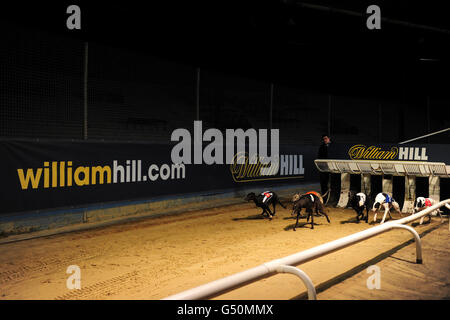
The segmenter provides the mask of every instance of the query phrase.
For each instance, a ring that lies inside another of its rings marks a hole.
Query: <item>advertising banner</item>
[[[252,163],[245,152],[236,152],[231,164],[219,163],[174,164],[171,159],[173,145],[117,142],[42,140],[0,140],[0,176],[2,180],[0,195],[1,203],[0,214],[61,208],[67,208],[121,201],[150,199],[154,197],[175,195],[199,192],[213,192],[219,190],[257,186],[263,189],[282,184],[295,184],[305,181],[317,180],[318,173],[313,162],[317,154],[318,146],[302,146],[280,145],[279,165],[273,167],[269,173],[262,174],[263,168],[268,166],[259,162]]]
[[[328,159],[351,160],[377,160],[400,161],[413,161],[440,162],[450,164],[450,145],[446,144],[430,144],[426,145],[414,144],[407,144],[403,145],[393,144],[338,144],[330,145],[328,155]]]

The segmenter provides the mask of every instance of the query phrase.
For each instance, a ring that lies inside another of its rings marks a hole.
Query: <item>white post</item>
[[[402,210],[403,213],[412,213],[414,208],[414,202],[416,198],[416,177],[414,176],[405,176],[405,191],[404,202]]]
[[[370,195],[371,191],[371,175],[369,174],[361,174],[361,192],[365,193],[366,195]]]
[[[290,273],[295,275],[299,277],[303,282],[307,288],[308,296],[308,300],[317,300],[317,298],[316,291],[311,279],[309,277],[305,272],[298,268],[291,266],[285,265],[281,265],[277,267],[276,271],[279,273]]]
[[[431,198],[438,202],[440,201],[440,178],[436,176],[430,176],[429,179],[429,198]]]
[[[394,177],[390,176],[391,178],[389,179],[385,178],[385,175],[383,175],[382,180],[382,192],[389,193],[391,195],[392,195],[393,187],[393,178]]]
[[[407,230],[412,233],[415,239],[416,247],[416,263],[418,264],[422,264],[423,260],[422,259],[422,250],[421,239],[419,235],[414,228],[411,227],[406,225],[398,224],[393,224],[392,227],[394,228],[398,228]]]
[[[338,202],[337,207],[342,208],[346,208],[349,201],[350,181],[350,173],[341,173],[341,188],[340,197]]]

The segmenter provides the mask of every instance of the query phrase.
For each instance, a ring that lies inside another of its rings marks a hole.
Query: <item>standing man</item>
[[[331,141],[330,137],[326,134],[322,135],[322,142],[319,148],[317,159],[328,159],[329,152],[329,148],[331,143]],[[323,195],[328,191],[329,173],[321,172],[320,171],[320,176],[321,194]]]

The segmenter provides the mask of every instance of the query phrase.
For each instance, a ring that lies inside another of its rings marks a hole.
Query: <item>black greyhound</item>
[[[276,212],[276,204],[279,203],[282,207],[286,209],[286,208],[280,201],[276,193],[271,191],[266,191],[258,195],[252,192],[248,194],[245,198],[246,201],[254,201],[254,202],[258,208],[259,207],[263,209],[261,215],[267,214],[267,215],[271,221],[272,219]],[[269,205],[272,204],[273,208],[273,214],[272,211],[271,212]]]
[[[359,193],[349,193],[350,197],[349,205],[355,210],[357,215],[356,217],[358,224],[360,220],[364,220],[367,224],[368,222],[369,210],[370,205],[371,206],[369,203],[369,197],[365,194],[361,192]],[[364,209],[366,212],[365,217],[364,214]]]
[[[305,207],[307,214],[307,224],[311,216],[311,229],[314,229],[314,219],[313,208],[316,213],[320,213],[326,217],[329,224],[330,220],[328,216],[325,212],[324,208],[320,201],[320,199],[316,196],[311,194],[307,194],[301,196],[294,204],[293,208],[292,215],[297,214],[296,224],[293,229],[295,232],[298,225],[298,221],[301,213],[301,209]]]

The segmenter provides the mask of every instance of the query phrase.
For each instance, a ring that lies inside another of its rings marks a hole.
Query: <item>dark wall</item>
[[[84,112],[83,80],[84,74],[84,43],[80,40],[1,22],[4,41],[9,45],[3,47],[0,54],[2,65],[0,72],[0,133],[1,137],[28,138],[82,139],[84,130],[84,118],[86,117],[88,139],[123,140],[158,142],[169,142],[171,132],[176,128],[190,128],[197,116],[197,100],[199,104],[199,118],[204,121],[204,127],[227,128],[280,128],[281,143],[319,144],[322,133],[330,133],[335,142],[378,142],[393,143],[450,126],[450,109],[446,107],[449,101],[447,97],[435,95],[429,96],[411,91],[392,98],[343,94],[308,89],[284,83],[273,82],[273,95],[271,96],[271,82],[263,79],[245,77],[222,70],[201,68],[198,80],[196,66],[179,63],[152,56],[146,53],[90,42],[88,52],[88,110]],[[448,132],[420,142],[448,143],[450,136]],[[197,96],[197,80],[199,87]]]
[[[82,42],[72,39],[68,39],[61,36],[53,35],[27,28],[5,24],[0,19],[0,27],[2,31],[2,44],[0,52],[0,136],[15,137],[47,137],[70,138],[82,137],[83,121],[83,47]]]

